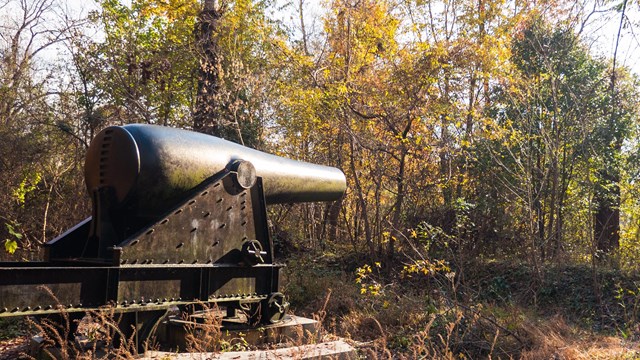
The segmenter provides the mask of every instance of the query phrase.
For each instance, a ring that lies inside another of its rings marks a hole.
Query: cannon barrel
[[[85,180],[89,192],[101,187],[110,187],[114,189],[117,205],[130,208],[138,215],[149,216],[159,215],[166,207],[209,177],[224,170],[236,160],[248,161],[255,167],[256,175],[262,178],[266,204],[337,200],[344,193],[346,186],[345,176],[339,169],[289,159],[265,153],[209,135],[178,129],[152,125],[133,124],[124,126],[114,126],[106,128],[96,135],[88,150],[85,165]]]

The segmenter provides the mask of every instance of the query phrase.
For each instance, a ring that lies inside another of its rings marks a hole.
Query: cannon
[[[123,314],[120,327],[126,333],[128,329],[136,329],[141,340],[169,308],[183,308],[191,304],[219,304],[227,309],[227,316],[233,317],[237,310],[245,311],[251,324],[271,324],[282,320],[288,308],[286,298],[279,290],[279,272],[283,265],[274,262],[273,245],[267,225],[266,204],[337,200],[343,195],[347,183],[340,169],[292,160],[265,153],[211,136],[190,131],[151,125],[134,125],[106,127],[93,139],[87,153],[85,165],[85,182],[92,201],[92,215],[45,245],[45,259],[41,262],[0,262],[0,317],[21,316],[54,316],[63,312],[72,318],[80,318],[87,312],[107,307]]]

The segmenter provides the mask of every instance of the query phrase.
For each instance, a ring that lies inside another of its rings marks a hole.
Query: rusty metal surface
[[[151,125],[134,124],[120,127],[108,127],[97,135],[89,148],[85,165],[85,175],[88,191],[104,186],[113,187],[120,203],[134,209],[140,215],[159,215],[157,211],[178,200],[183,194],[211,176],[224,169],[235,160],[246,160],[253,164],[257,176],[263,177],[265,197],[268,204],[277,203],[337,200],[344,192],[347,184],[344,175],[339,169],[288,159],[265,153],[208,135],[177,129]]]

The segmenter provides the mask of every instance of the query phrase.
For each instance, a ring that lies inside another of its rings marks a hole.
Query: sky
[[[620,27],[620,13],[615,13],[609,15],[601,14],[592,16],[585,26],[584,34],[586,39],[591,40],[587,42],[593,55],[607,57],[605,58],[613,59],[618,31]],[[627,26],[623,26],[621,33],[616,60],[618,66],[628,66],[635,74],[640,76],[640,34],[635,34],[633,26]],[[628,20],[636,22],[635,27],[636,31],[640,30],[640,23],[637,22],[640,17],[640,10],[638,4],[630,4],[626,11]],[[626,25],[630,21],[625,21]]]

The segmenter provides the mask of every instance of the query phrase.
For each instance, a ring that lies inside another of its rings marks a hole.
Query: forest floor
[[[362,359],[482,359],[640,359],[640,277],[606,269],[595,270],[588,266],[554,266],[537,273],[524,264],[490,262],[467,264],[464,271],[402,276],[402,264],[396,269],[382,269],[371,263],[370,272],[361,270],[367,268],[362,261],[351,256],[341,257],[324,254],[315,256],[310,250],[287,256],[287,267],[282,281],[283,291],[291,300],[293,313],[321,320],[328,337],[342,337],[355,346]],[[17,321],[0,321],[0,360],[13,359],[28,350],[28,339],[32,335],[26,325]]]

